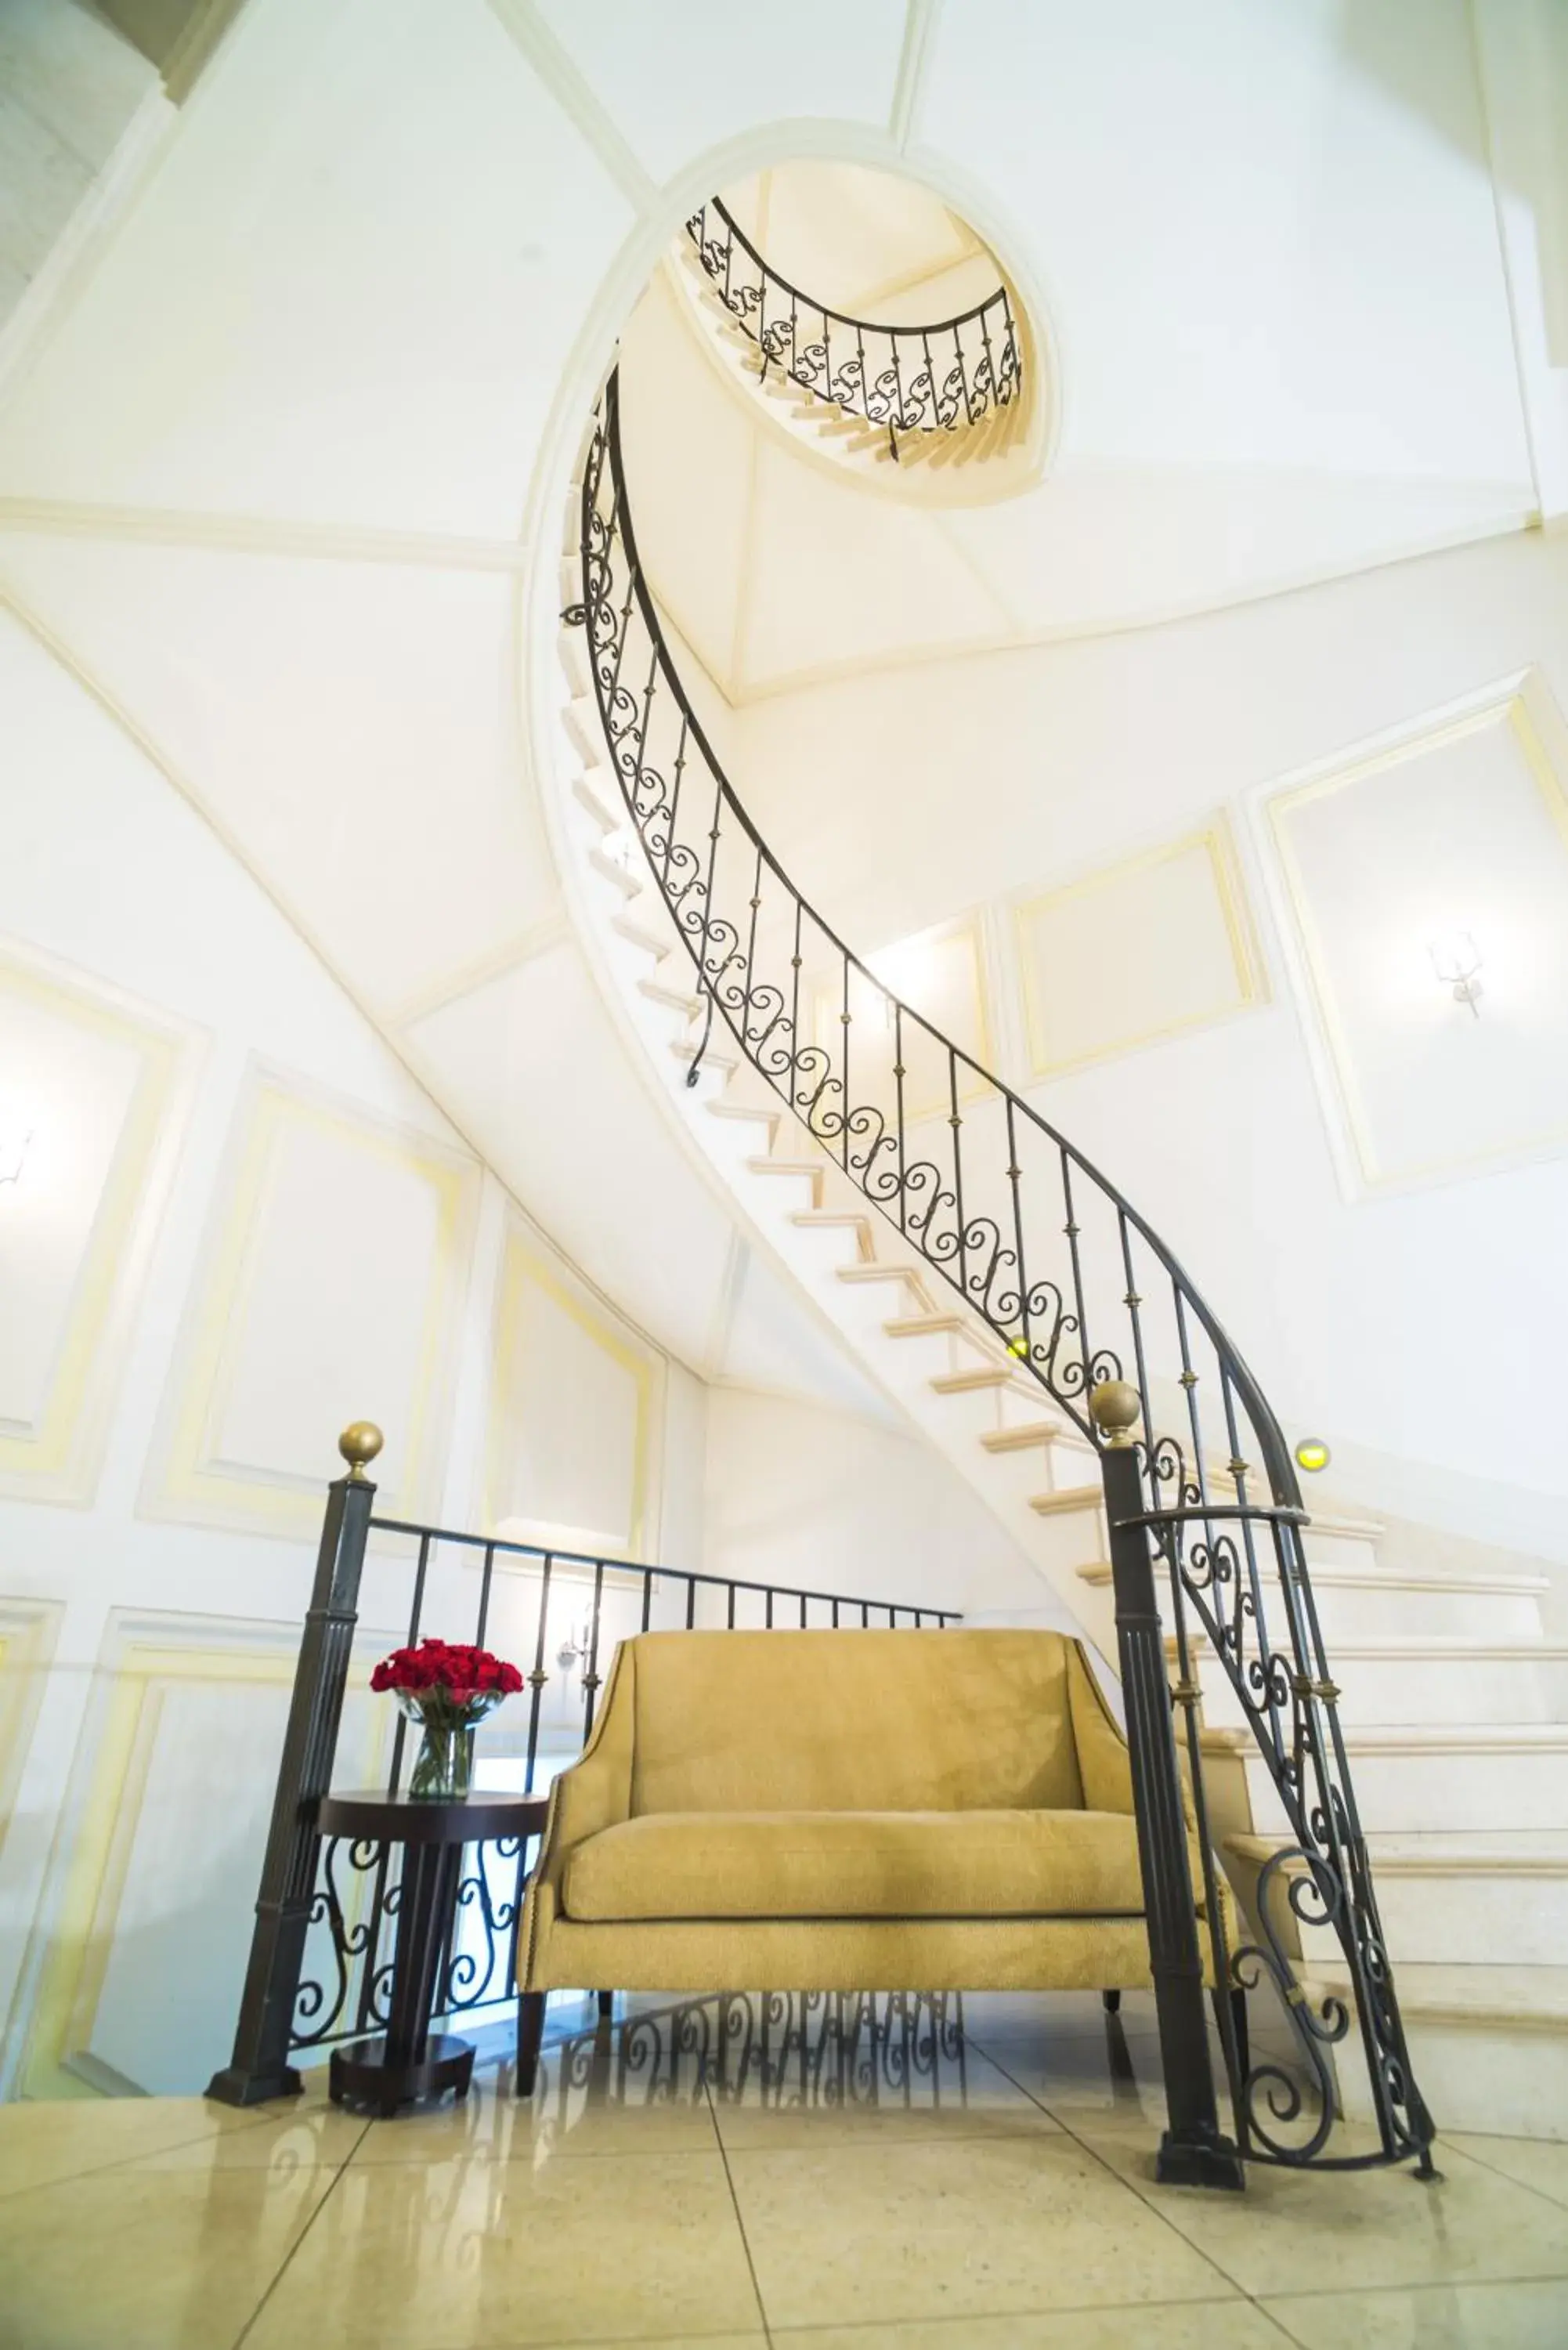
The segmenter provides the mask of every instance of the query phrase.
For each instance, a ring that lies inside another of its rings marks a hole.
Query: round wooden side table
[[[453,1921],[464,1847],[504,1837],[528,1838],[542,1832],[547,1811],[547,1797],[481,1793],[446,1801],[357,1791],[329,1794],[320,1804],[317,1825],[322,1835],[404,1846],[388,2027],[384,2037],[359,2040],[334,2049],[329,2066],[329,2099],[369,2104],[383,2117],[391,2117],[402,2105],[452,2089],[459,2099],[467,2095],[475,2054],[472,2042],[431,2029],[441,1957]]]

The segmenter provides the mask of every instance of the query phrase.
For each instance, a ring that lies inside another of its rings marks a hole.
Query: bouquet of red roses
[[[515,1666],[480,1648],[427,1638],[417,1646],[397,1649],[375,1667],[370,1680],[372,1690],[394,1692],[406,1717],[421,1723],[423,1734],[410,1784],[410,1795],[446,1798],[466,1795],[471,1783],[474,1727],[507,1696],[521,1690],[524,1679]]]

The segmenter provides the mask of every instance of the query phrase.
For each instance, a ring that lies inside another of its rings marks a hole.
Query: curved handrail
[[[898,432],[953,432],[974,423],[1018,397],[1023,380],[1020,342],[1006,285],[967,311],[929,324],[892,327],[854,317],[815,299],[774,269],[718,197],[711,197],[685,224],[698,259],[724,308],[760,351],[762,374],[774,363],[801,390],[887,430],[896,456]]]
[[[1236,1952],[1230,1970],[1248,1984],[1266,1973],[1279,1988],[1318,2102],[1316,2117],[1278,2064],[1231,2064],[1239,2127],[1250,2154],[1287,2164],[1428,2159],[1432,2127],[1409,2065],[1301,1531],[1307,1519],[1285,1437],[1254,1376],[1172,1252],[1119,1191],[1049,1121],[881,981],[811,906],[774,856],[727,779],[669,652],[632,526],[620,447],[618,373],[611,371],[586,452],[580,493],[581,599],[562,617],[587,630],[594,698],[618,787],[650,872],[693,968],[705,1022],[688,1077],[694,1084],[718,1016],[747,1062],[1004,1349],[997,1361],[1032,1378],[1095,1444],[1102,1440],[1089,1397],[1103,1381],[1125,1379],[1136,1392],[1139,1477],[1148,1507],[1116,1523],[1141,1528],[1168,1571],[1187,1755],[1208,1878],[1211,1871],[1194,1642],[1205,1638],[1221,1664],[1288,1819],[1291,1838],[1262,1870],[1259,1942]],[[1344,1954],[1379,2129],[1378,2153],[1343,2158],[1322,2153],[1334,2122],[1327,2049],[1350,2033],[1351,2007],[1332,1996],[1312,2008],[1266,1898],[1278,1882],[1296,1919],[1334,1929]],[[1256,1446],[1271,1499],[1251,1501],[1243,1441]],[[1205,1911],[1223,1962],[1221,1911],[1210,1880]],[[1291,2145],[1279,2131],[1295,2121],[1308,2135]]]

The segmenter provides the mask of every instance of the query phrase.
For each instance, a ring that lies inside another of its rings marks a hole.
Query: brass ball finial
[[[1125,1381],[1113,1379],[1101,1381],[1092,1388],[1088,1401],[1091,1414],[1109,1446],[1120,1448],[1129,1446],[1134,1440],[1132,1432],[1141,1418],[1141,1401],[1137,1388]]]
[[[338,1440],[338,1451],[348,1465],[350,1481],[364,1480],[366,1465],[380,1452],[384,1441],[382,1431],[372,1421],[355,1421],[343,1430]]]

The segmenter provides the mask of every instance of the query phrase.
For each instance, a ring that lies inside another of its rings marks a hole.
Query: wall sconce
[[[1479,1019],[1479,999],[1483,991],[1477,976],[1483,960],[1472,934],[1467,931],[1453,931],[1429,941],[1428,951],[1438,979],[1450,985],[1455,1001],[1469,1005],[1474,1017]]]
[[[0,1128],[0,1187],[16,1184],[19,1180],[34,1136],[32,1128],[26,1130]]]
[[[591,1635],[591,1621],[586,1616],[580,1626],[569,1632],[556,1652],[557,1666],[564,1671],[569,1672],[579,1660],[586,1662],[590,1653]]]

